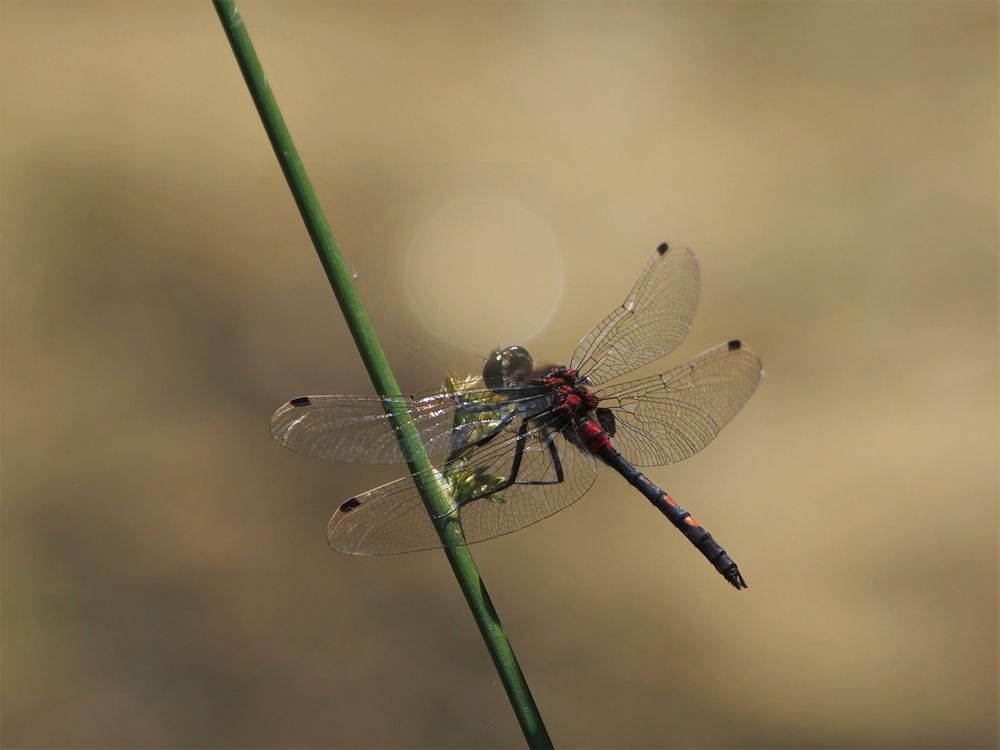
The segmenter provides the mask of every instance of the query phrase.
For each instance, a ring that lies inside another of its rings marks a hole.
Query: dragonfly
[[[537,365],[524,347],[511,346],[491,352],[479,377],[449,378],[442,388],[418,395],[326,395],[293,397],[271,416],[270,433],[283,447],[336,462],[404,463],[391,410],[408,412],[434,467],[377,487],[344,501],[331,517],[326,534],[331,547],[344,554],[367,555],[403,553],[445,546],[437,530],[445,520],[459,520],[465,545],[521,530],[571,505],[594,485],[598,462],[616,471],[676,527],[734,588],[747,588],[745,578],[728,553],[692,515],[637,468],[668,465],[693,456],[715,438],[754,392],[764,372],[759,358],[742,340],[730,340],[660,374],[628,380],[623,376],[670,353],[689,333],[699,296],[699,268],[696,256],[688,248],[661,243],[652,253],[625,301],[590,330],[581,340],[567,365]],[[427,481],[439,482],[451,497],[447,513],[436,517],[427,511],[416,486]]]

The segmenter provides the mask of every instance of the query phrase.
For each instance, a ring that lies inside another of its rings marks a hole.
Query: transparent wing
[[[455,499],[454,513],[458,513],[467,543],[473,543],[509,533],[534,523],[568,506],[588,491],[597,475],[593,456],[569,444],[562,435],[543,424],[534,427],[520,438],[509,428],[492,443],[477,450],[467,459],[450,462],[428,472],[448,489]],[[366,492],[345,502],[331,518],[328,528],[328,542],[338,552],[359,555],[391,554],[441,547],[441,541],[417,491],[414,477],[406,477]],[[511,475],[519,439],[524,441],[523,453],[515,484],[503,487]],[[484,497],[472,499],[492,487],[504,488]]]
[[[598,414],[604,427],[612,433],[614,446],[630,462],[638,466],[655,466],[673,463],[692,456],[706,446],[737,413],[757,387],[763,372],[759,357],[739,341],[731,341],[708,350],[697,357],[660,375],[612,386],[595,392],[600,399]]]
[[[516,408],[517,399],[501,401],[490,391],[480,389],[451,393],[435,392],[420,396],[360,396],[338,395],[300,397],[287,402],[273,414],[270,426],[272,437],[284,446],[296,451],[333,461],[379,463],[402,463],[404,459],[399,449],[395,430],[385,411],[385,405],[394,403],[409,413],[430,456],[440,460],[450,452],[483,438]]]
[[[593,386],[652,362],[673,350],[687,335],[697,306],[699,286],[699,272],[697,260],[690,250],[682,247],[668,246],[664,242],[654,251],[624,303],[591,330],[580,342],[572,358],[570,367],[577,370]]]

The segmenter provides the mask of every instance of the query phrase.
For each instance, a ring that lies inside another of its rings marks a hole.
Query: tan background
[[[433,388],[447,371],[475,372],[491,346],[523,340],[539,359],[565,359],[589,326],[622,300],[648,253],[662,239],[691,244],[702,259],[703,300],[693,333],[671,362],[738,335],[762,354],[768,377],[743,413],[702,456],[649,474],[690,507],[740,561],[752,588],[737,595],[620,479],[606,471],[590,495],[561,516],[474,550],[553,736],[561,747],[990,747],[997,739],[997,11],[994,2],[748,2],[577,4],[282,3],[245,0],[241,10],[404,389]],[[209,2],[2,2],[3,463],[2,744],[12,747],[518,747],[521,736],[441,553],[369,560],[338,557],[324,545],[325,519],[343,498],[400,474],[397,468],[329,465],[282,450],[267,437],[267,416],[290,395],[371,390],[282,179]]]

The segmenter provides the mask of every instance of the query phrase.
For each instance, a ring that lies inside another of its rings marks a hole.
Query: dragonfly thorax
[[[533,357],[521,346],[512,346],[491,353],[484,365],[483,378],[485,385],[493,392],[508,397],[518,394],[520,402],[518,409],[525,412],[536,412],[542,409],[551,409],[568,421],[585,416],[597,407],[599,399],[584,386],[577,371],[563,366],[551,366],[535,370]]]
[[[554,411],[571,420],[576,418],[583,417],[596,409],[599,402],[598,397],[580,384],[578,374],[575,370],[559,367],[546,372],[542,379],[542,383],[553,392],[552,407]]]

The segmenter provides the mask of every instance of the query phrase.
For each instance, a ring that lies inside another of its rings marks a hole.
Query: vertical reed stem
[[[375,389],[381,395],[398,395],[399,388],[355,287],[350,272],[343,259],[263,72],[244,23],[233,0],[212,0],[281,168]],[[462,542],[461,529],[456,520],[439,527],[447,557],[494,663],[529,747],[534,748],[551,748],[552,744],[534,700],[469,550]],[[411,472],[418,475],[417,486],[432,517],[444,515],[451,503],[436,482],[420,478],[431,466],[411,420],[405,410],[394,406],[390,416],[397,428],[401,448]]]

